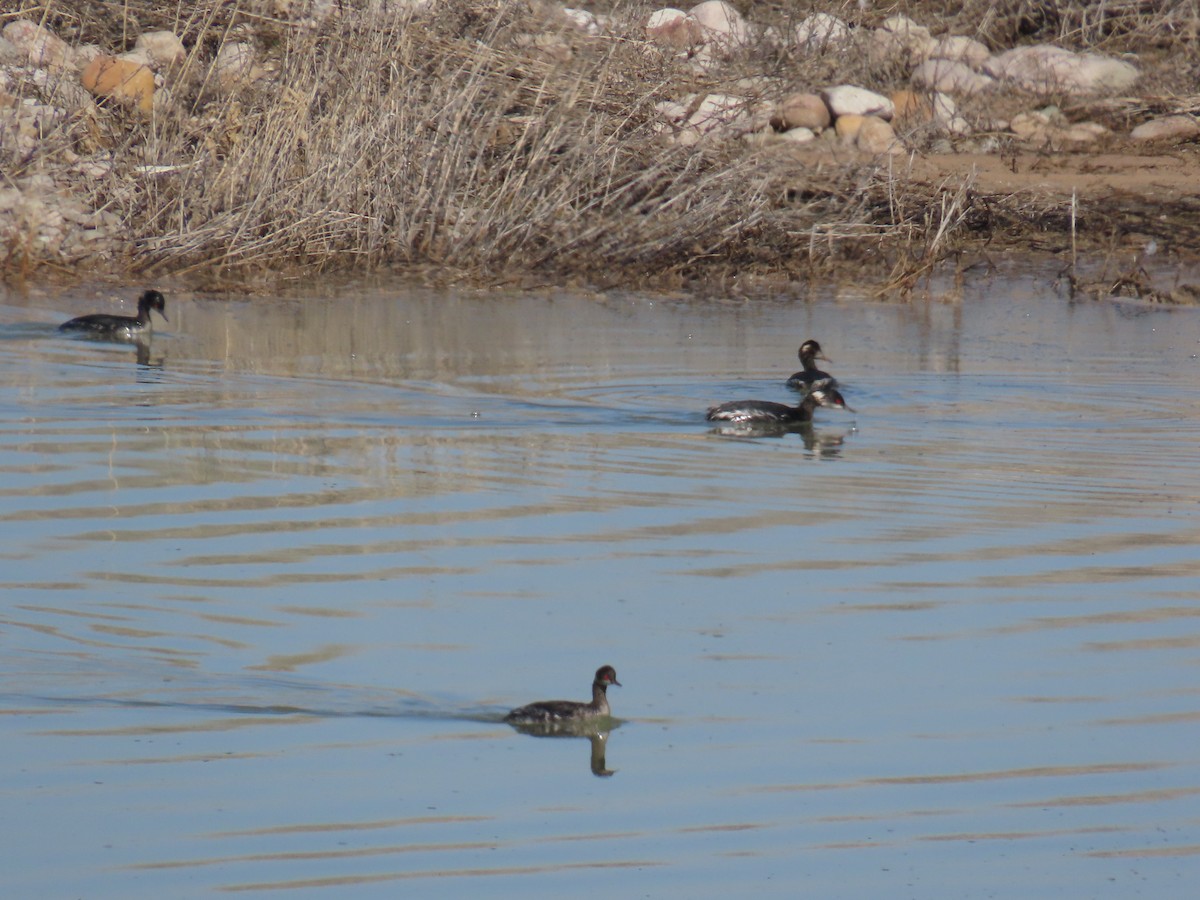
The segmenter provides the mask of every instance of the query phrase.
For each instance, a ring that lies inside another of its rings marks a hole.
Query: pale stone
[[[1009,125],[1009,130],[1022,140],[1028,140],[1040,134],[1044,134],[1047,129],[1051,124],[1051,117],[1046,113],[1038,111],[1020,113],[1014,116]]]
[[[1033,92],[1047,92],[1060,91],[1072,94],[1091,94],[1109,91],[1122,91],[1132,86],[1141,75],[1134,66],[1117,59],[1096,54],[1077,54],[1067,50],[1049,45],[1034,45],[1009,50],[988,59],[983,66],[986,73],[1013,83],[1020,87]]]
[[[848,85],[840,85],[822,90],[820,95],[829,109],[832,116],[836,119],[846,115],[875,115],[885,119],[890,119],[894,113],[894,107],[888,98],[876,93],[859,87]]]
[[[689,50],[686,64],[689,69],[699,75],[707,75],[719,68],[723,55],[715,52],[712,42],[707,42],[702,36],[700,45]]]
[[[648,39],[656,44],[682,50],[699,43],[703,40],[703,32],[699,24],[684,11],[673,8],[664,8],[651,13],[645,26],[645,32]]]
[[[832,120],[829,110],[824,101],[818,95],[807,93],[794,93],[784,98],[772,120],[773,124],[781,130],[804,128],[817,132],[829,126]]]
[[[779,135],[780,139],[790,142],[797,143],[808,143],[816,140],[816,135],[813,130],[804,127],[791,128]]]
[[[706,38],[713,42],[726,45],[744,45],[749,40],[749,30],[745,21],[736,8],[723,0],[706,0],[689,10],[688,14],[697,22],[704,31]]]
[[[136,40],[133,51],[145,53],[152,68],[164,68],[181,63],[186,59],[187,53],[180,38],[171,31],[162,30],[142,33]]]
[[[26,55],[22,50],[6,38],[0,35],[0,65],[21,65],[26,59]]]
[[[775,116],[776,108],[774,104],[762,101],[748,103],[747,113],[750,121],[750,128],[755,131],[767,131],[774,133],[773,121]]]
[[[884,20],[879,27],[883,31],[906,36],[916,36],[924,39],[930,37],[930,32],[928,28],[921,26],[909,17],[902,15],[894,15]]]
[[[945,36],[935,43],[932,53],[932,58],[948,60],[960,62],[973,69],[979,68],[991,55],[986,45],[975,39],[965,36]]]
[[[1061,135],[1064,141],[1075,144],[1090,144],[1109,134],[1109,130],[1099,123],[1091,122],[1084,122],[1074,124],[1061,131]]]
[[[688,114],[688,110],[686,106],[679,103],[668,101],[661,101],[655,104],[655,108],[661,116],[670,122],[681,122],[685,120]]]
[[[793,28],[793,43],[796,48],[811,50],[822,49],[845,42],[850,36],[849,26],[842,20],[828,13],[816,13],[805,18]]]
[[[855,145],[864,152],[874,154],[901,152],[902,148],[890,123],[874,116],[865,116],[855,136]]]
[[[1079,56],[1078,67],[1066,81],[1068,87],[1079,93],[1091,94],[1105,92],[1119,92],[1132,87],[1140,78],[1140,71],[1131,64],[1117,59],[1099,54],[1086,53]]]
[[[736,136],[753,130],[753,118],[743,98],[722,94],[710,94],[705,97],[687,120],[687,124],[702,134],[707,134],[718,130],[729,136]]]
[[[67,77],[61,72],[52,73],[45,69],[37,69],[30,74],[30,81],[39,88],[46,99],[68,111],[74,112],[93,109],[92,95],[82,86],[72,78]],[[55,118],[60,112],[50,107],[41,107],[38,114]]]
[[[874,46],[886,57],[897,57],[913,64],[928,58],[936,45],[927,28],[921,26],[904,16],[893,16],[886,20],[872,35]]]
[[[108,56],[102,55],[96,57],[80,77],[84,88],[98,97],[133,103],[144,113],[152,112],[155,86],[153,72],[146,66]]]
[[[149,68],[153,68],[153,62],[149,54],[143,50],[132,50],[117,55],[116,58],[130,62]]]
[[[975,72],[963,62],[945,59],[930,59],[919,63],[912,73],[912,82],[916,86],[948,93],[967,95],[976,94],[992,86],[996,82],[992,77]]]
[[[970,124],[964,117],[958,114],[956,105],[952,98],[943,93],[935,92],[931,97],[933,108],[933,119],[936,125],[943,131],[957,135],[966,135],[972,131]]]
[[[66,43],[44,27],[28,20],[18,19],[5,26],[2,33],[3,37],[23,53],[26,60],[34,66],[55,69],[63,68],[73,65],[71,49]]]
[[[84,44],[75,48],[74,57],[74,63],[77,71],[81,74],[96,57],[104,53],[99,46],[94,44]]]
[[[590,35],[598,35],[601,31],[601,25],[597,16],[593,13],[586,10],[570,8],[563,8],[562,13],[565,19],[578,30]]]
[[[741,138],[744,142],[752,146],[766,146],[779,141],[781,135],[769,130],[767,131],[749,132],[742,135]]]
[[[1181,141],[1196,137],[1200,132],[1200,126],[1191,115],[1172,115],[1148,121],[1138,125],[1131,131],[1130,136],[1133,140],[1142,141]]]
[[[252,78],[255,70],[255,54],[253,45],[246,42],[230,42],[222,45],[217,54],[214,64],[217,77],[221,84],[228,88]]]

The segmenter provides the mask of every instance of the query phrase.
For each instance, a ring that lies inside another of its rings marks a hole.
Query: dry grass
[[[867,53],[797,55],[766,45],[750,49],[715,77],[685,72],[676,59],[646,44],[638,33],[586,37],[526,0],[444,0],[436,16],[412,16],[383,1],[310,28],[278,16],[283,0],[177,0],[67,0],[23,5],[70,41],[126,50],[140,32],[164,27],[182,35],[191,55],[168,79],[172,97],[149,122],[118,110],[63,130],[77,150],[109,149],[112,173],[90,184],[93,206],[118,212],[132,233],[130,267],[150,271],[310,271],[388,266],[452,270],[482,281],[582,278],[599,284],[732,284],[739,280],[787,283],[840,260],[876,257],[902,288],[954,249],[957,235],[982,225],[992,211],[960,183],[924,188],[870,159],[811,169],[780,151],[752,151],[739,142],[682,148],[663,140],[653,103],[687,91],[719,91],[733,77],[766,73],[793,89],[849,80],[881,88],[901,76]],[[967,4],[903,2],[864,13],[850,1],[834,11],[857,23],[900,11],[931,24],[947,13],[951,30],[976,34],[995,46],[1015,43],[1017,35],[1096,45],[1131,40],[1136,25],[1151,42],[1196,25],[1196,2],[1117,0],[1107,4],[968,0]],[[254,84],[221,88],[212,62],[221,47],[238,40],[254,42],[268,70]],[[785,25],[829,4],[793,2],[745,10],[756,23]],[[625,9],[619,17],[637,23],[641,16]]]
[[[137,23],[115,18],[124,4],[78,4],[79,14],[58,20],[60,29],[77,20],[78,39],[128,40],[132,31],[164,26],[183,32],[195,50],[171,80],[174,98],[150,123],[117,114],[103,123],[115,164],[112,175],[94,186],[94,203],[119,211],[134,233],[132,265],[152,272],[299,267],[305,271],[364,266],[441,267],[486,280],[580,277],[596,282],[725,283],[741,275],[791,281],[821,263],[887,241],[890,223],[877,221],[890,180],[868,163],[808,174],[785,156],[749,153],[741,143],[682,149],[657,134],[654,103],[688,86],[702,91],[718,87],[679,73],[676,60],[632,36],[587,38],[527,3],[450,1],[435,18],[384,11],[343,17],[315,30],[270,20],[266,9],[251,10],[255,39],[275,68],[255,85],[227,93],[217,85],[211,61],[221,45],[238,37],[247,13],[232,3],[180,5],[171,20],[152,20],[151,5],[127,4]]]

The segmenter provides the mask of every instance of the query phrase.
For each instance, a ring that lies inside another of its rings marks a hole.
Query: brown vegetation
[[[781,48],[752,48],[715,75],[700,75],[644,41],[636,28],[647,10],[621,12],[629,32],[585,36],[558,17],[557,9],[524,0],[444,0],[435,14],[415,16],[393,3],[361,4],[370,9],[306,24],[277,15],[284,2],[62,0],[50,4],[27,2],[14,13],[45,22],[68,41],[124,51],[143,30],[168,29],[182,36],[190,55],[167,79],[171,97],[148,119],[126,109],[71,119],[32,158],[3,160],[10,173],[51,169],[60,150],[109,150],[113,168],[83,185],[94,208],[117,211],[130,233],[125,267],[148,272],[315,271],[353,267],[435,268],[483,281],[580,279],[602,284],[787,283],[824,266],[867,259],[902,286],[956,249],[1071,227],[1088,234],[1088,218],[1072,218],[1061,198],[980,193],[970,166],[948,164],[939,171],[848,154],[789,151],[729,141],[682,148],[664,140],[653,105],[668,93],[717,91],[733,79],[767,73],[802,88],[852,80],[886,90],[895,74],[866,54],[798,56]],[[1035,39],[1116,51],[1172,52],[1175,63],[1154,84],[1169,100],[1138,99],[1146,109],[1187,106],[1175,92],[1197,71],[1197,2],[1122,0],[1100,5],[1047,0],[903,2],[865,13],[852,3],[836,11],[854,23],[899,12],[976,37],[994,47]],[[221,47],[238,39],[258,46],[264,70],[238,86],[221,85],[212,63]],[[792,22],[822,4],[784,2],[752,13],[760,24]],[[1110,241],[1115,221],[1106,209],[1095,220]],[[1130,102],[1111,106],[1110,116],[1130,116]]]

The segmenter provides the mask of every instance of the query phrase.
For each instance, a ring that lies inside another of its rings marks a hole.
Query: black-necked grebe
[[[610,684],[620,686],[615,669],[607,664],[596,671],[592,687],[592,699],[590,703],[558,700],[537,702],[512,710],[505,718],[505,722],[516,725],[542,724],[585,720],[606,717],[611,714],[606,694],[607,688]]]
[[[137,307],[138,313],[136,317],[122,316],[106,314],[91,314],[72,319],[59,326],[59,331],[83,334],[101,338],[130,339],[150,336],[153,328],[151,312],[156,310],[166,321],[165,306],[165,299],[162,293],[156,290],[146,290],[139,299]]]
[[[752,400],[732,401],[710,408],[705,416],[707,420],[749,425],[753,424],[774,426],[802,424],[811,421],[816,406],[844,409],[853,412],[835,388],[822,384],[811,390],[796,407],[770,401]]]
[[[803,366],[802,370],[793,374],[787,381],[787,387],[807,392],[811,390],[818,384],[828,382],[827,386],[836,388],[836,380],[828,373],[816,368],[815,360],[820,359],[826,362],[832,362],[823,353],[821,346],[817,341],[810,339],[801,344],[798,351],[798,356]]]

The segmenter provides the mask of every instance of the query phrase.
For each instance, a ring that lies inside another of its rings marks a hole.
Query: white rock
[[[1125,90],[1136,82],[1141,75],[1134,66],[1117,59],[1097,54],[1077,54],[1065,49],[1048,45],[1034,45],[1009,50],[988,59],[983,66],[985,72],[1033,92],[1063,91],[1072,94],[1087,94]]]
[[[840,85],[822,90],[820,94],[835,119],[845,115],[877,116],[883,119],[891,119],[894,114],[894,105],[890,99],[874,92],[851,85]]]
[[[28,20],[19,19],[6,24],[1,35],[19,50],[31,64],[37,67],[57,69],[74,65],[71,49],[66,43],[44,27]]]
[[[144,53],[148,59],[148,63],[153,69],[162,68],[183,62],[187,54],[180,38],[170,31],[163,30],[159,31],[147,32],[140,35],[134,45],[134,51]]]
[[[708,94],[688,119],[686,123],[704,135],[719,129],[732,135],[738,135],[753,130],[753,118],[744,98],[722,94]]]
[[[781,140],[798,143],[807,143],[815,140],[816,134],[810,129],[803,127],[795,127],[781,133],[779,136]]]
[[[974,69],[979,68],[991,55],[986,45],[975,39],[965,36],[943,36],[933,47],[932,58],[958,61]]]
[[[1099,123],[1087,121],[1068,126],[1061,132],[1063,140],[1070,143],[1081,144],[1092,143],[1110,133],[1108,128]]]
[[[1020,139],[1027,140],[1046,133],[1052,122],[1052,117],[1043,111],[1020,112],[1013,117],[1008,128]]]
[[[934,58],[922,62],[916,66],[911,77],[914,85],[932,90],[969,96],[982,92],[993,85],[996,81],[992,77],[975,72],[962,62],[948,59]]]
[[[1140,79],[1140,71],[1131,64],[1105,55],[1088,53],[1079,55],[1079,62],[1073,79],[1067,79],[1067,85],[1080,93],[1120,92],[1131,87]]]
[[[796,25],[793,31],[793,41],[796,48],[804,50],[813,50],[822,49],[842,43],[850,37],[850,27],[842,20],[828,13],[821,12],[808,16]]]
[[[660,27],[669,23],[687,18],[687,13],[682,10],[675,8],[661,8],[651,13],[646,22],[645,27],[647,30]]]
[[[884,20],[879,26],[881,30],[902,35],[915,35],[927,39],[930,35],[929,29],[921,26],[909,17],[902,15],[894,15]]]
[[[1200,125],[1191,115],[1173,115],[1147,121],[1137,126],[1131,131],[1130,136],[1133,140],[1142,141],[1173,140],[1184,140],[1192,138],[1200,134]]]
[[[119,54],[116,58],[129,61],[141,66],[153,69],[153,61],[149,53],[143,49],[137,49]]]
[[[745,21],[736,8],[723,0],[706,0],[689,10],[688,14],[699,24],[710,41],[727,46],[743,45],[749,41],[749,30]]]
[[[646,37],[655,44],[681,50],[702,42],[703,38],[703,29],[695,20],[682,10],[671,8],[662,8],[650,14],[645,26]]]
[[[575,27],[586,34],[593,35],[599,34],[602,29],[599,20],[596,15],[586,10],[567,8],[563,8],[562,12],[565,18]]]
[[[245,42],[230,42],[222,45],[217,54],[214,64],[218,79],[224,86],[228,87],[251,77],[255,62],[255,52],[252,44]]]
[[[888,56],[899,56],[914,64],[930,56],[936,43],[931,36],[929,30],[904,16],[893,16],[886,20],[882,24],[873,34],[874,44]]]
[[[0,65],[19,65],[25,62],[27,58],[23,51],[5,37],[0,36]]]
[[[38,69],[33,71],[29,77],[31,82],[41,90],[46,99],[58,105],[61,109],[56,107],[38,106],[38,114],[43,120],[43,124],[53,118],[64,118],[67,111],[76,112],[84,110],[94,110],[95,104],[91,94],[82,87],[75,79],[66,77],[60,72],[52,73],[44,69]]]
[[[686,105],[669,101],[662,101],[655,104],[655,108],[658,113],[669,122],[675,123],[684,121],[688,114]]]
[[[95,44],[84,44],[75,48],[74,63],[77,71],[82,73],[95,58],[103,54],[103,52],[99,46]]]

